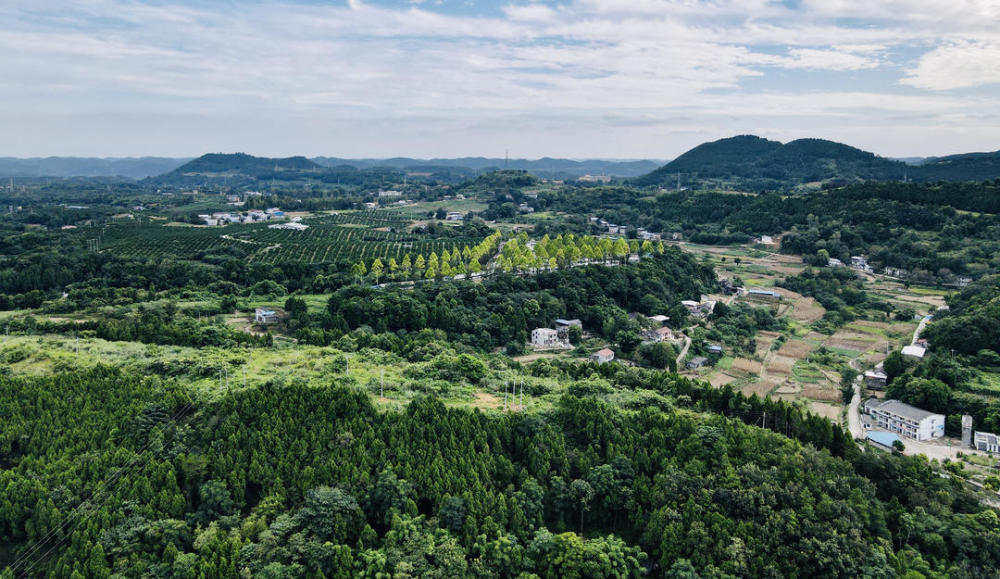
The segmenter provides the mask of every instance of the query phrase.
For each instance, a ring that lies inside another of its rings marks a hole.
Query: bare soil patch
[[[762,367],[761,363],[747,358],[735,358],[733,361],[732,368],[741,371],[756,375],[760,374]]]
[[[830,420],[835,423],[839,422],[841,413],[841,407],[836,405],[813,401],[810,405],[810,411],[820,416],[822,416]]]
[[[814,299],[810,297],[797,299],[794,303],[794,308],[789,315],[793,320],[804,323],[811,323],[821,319],[826,310]]]
[[[736,378],[727,374],[718,372],[710,375],[709,381],[712,386],[717,388],[730,383],[734,382]]]
[[[790,375],[792,372],[792,368],[796,360],[795,359],[779,355],[775,355],[767,366],[767,374],[778,374],[786,376]]]
[[[834,388],[825,388],[811,385],[803,388],[802,392],[802,396],[813,400],[830,401],[839,401],[842,399],[842,395],[840,391]]]
[[[766,397],[773,388],[773,384],[758,381],[746,385],[741,388],[741,391],[744,395],[749,396],[756,394],[760,397]]]
[[[778,355],[799,360],[806,358],[813,348],[811,345],[803,341],[796,339],[792,339],[784,343],[778,351]]]
[[[471,405],[475,407],[486,409],[497,408],[502,406],[502,400],[496,396],[485,392],[480,391],[475,394],[474,400]]]

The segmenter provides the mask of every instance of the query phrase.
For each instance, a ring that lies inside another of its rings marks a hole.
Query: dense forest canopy
[[[673,397],[679,407],[624,413],[593,397],[567,395],[551,414],[487,416],[466,410],[450,410],[432,399],[417,400],[403,413],[378,413],[366,395],[334,386],[313,388],[287,383],[226,395],[214,402],[191,400],[172,384],[101,369],[47,379],[0,379],[7,419],[0,428],[1,535],[19,572],[57,577],[149,574],[168,576],[391,576],[574,577],[678,576],[694,571],[709,576],[892,576],[914,571],[929,577],[948,572],[988,573],[1000,563],[990,545],[1000,539],[1000,520],[951,481],[934,476],[919,459],[858,452],[821,418],[806,418],[784,403],[766,403],[672,378],[620,370],[603,376],[616,388],[651,389]],[[741,422],[754,422],[765,410],[771,417],[766,426],[809,442],[804,444]]]

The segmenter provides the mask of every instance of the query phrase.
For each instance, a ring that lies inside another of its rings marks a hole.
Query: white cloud
[[[486,17],[448,13],[434,2],[413,1],[401,9],[358,0],[342,4],[291,4],[274,0],[243,4],[203,3],[196,8],[128,0],[95,0],[67,5],[57,0],[12,0],[0,8],[0,59],[0,95],[9,114],[44,115],[53,110],[95,115],[114,114],[165,116],[181,109],[193,115],[236,115],[248,119],[300,115],[363,131],[356,119],[366,119],[370,131],[412,126],[415,134],[434,134],[426,127],[475,127],[479,134],[516,126],[537,143],[550,142],[544,131],[568,135],[602,149],[593,154],[614,155],[607,138],[598,132],[588,141],[579,139],[579,125],[646,135],[651,145],[668,130],[694,132],[699,122],[729,132],[782,125],[781,118],[817,128],[835,118],[839,125],[881,126],[878,116],[900,112],[956,122],[955,131],[973,124],[963,120],[973,107],[991,114],[999,108],[996,99],[946,98],[899,93],[972,87],[998,82],[1000,33],[991,30],[1000,2],[968,0],[805,1],[801,11],[774,0],[565,0],[556,4],[517,0]],[[845,92],[843,72],[874,70],[886,76],[883,84]],[[920,47],[928,51],[908,72],[898,54]],[[843,18],[868,18],[868,22],[844,24]],[[748,80],[768,88],[745,89]]]
[[[918,65],[902,82],[915,87],[932,90],[947,90],[968,88],[1000,83],[1000,44],[973,42],[952,42],[936,48],[920,58]]]

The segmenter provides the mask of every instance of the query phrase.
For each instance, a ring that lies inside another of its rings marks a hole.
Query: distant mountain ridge
[[[699,145],[658,169],[633,181],[636,185],[662,185],[675,183],[679,172],[688,180],[737,178],[761,187],[831,181],[900,180],[916,173],[915,167],[901,161],[885,158],[841,143],[820,139],[798,139],[785,144],[752,135],[741,135]]]
[[[584,175],[602,175],[627,178],[640,176],[656,169],[662,163],[654,160],[608,160],[602,159],[576,160],[545,157],[537,160],[476,157],[419,159],[401,157],[385,159],[356,159],[317,157],[314,161],[325,166],[349,165],[362,169],[376,167],[389,167],[411,172],[460,172],[469,177],[473,177],[482,172],[501,169],[513,169],[526,170],[539,177],[555,179],[574,179]]]
[[[258,157],[243,153],[226,154],[222,153],[210,153],[194,159],[170,172],[170,174],[193,175],[208,175],[234,173],[250,176],[258,176],[280,171],[314,171],[322,169],[322,166],[302,156],[297,156],[285,158],[274,158]]]
[[[140,179],[168,172],[188,162],[190,158],[145,157],[131,158],[48,157],[42,158],[16,158],[6,157],[0,159],[0,177],[122,177],[134,179]]]

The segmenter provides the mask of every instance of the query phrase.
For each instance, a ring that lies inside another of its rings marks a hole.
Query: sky
[[[126,0],[2,0],[0,16],[0,156],[194,156],[209,152],[245,152],[264,156],[413,157],[537,157],[669,159],[702,142],[747,133],[783,141],[810,136],[838,140],[891,158],[1000,150],[1000,0],[563,0],[559,1],[407,0],[213,0],[167,2]]]

